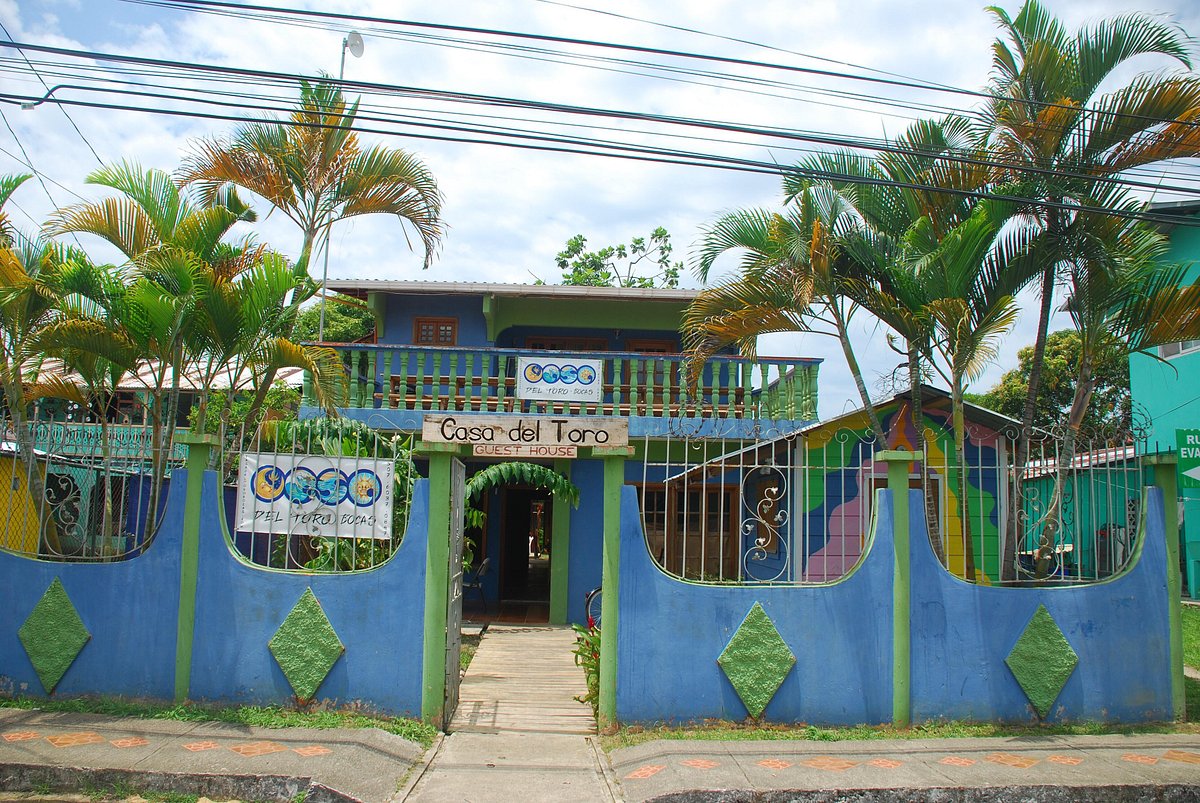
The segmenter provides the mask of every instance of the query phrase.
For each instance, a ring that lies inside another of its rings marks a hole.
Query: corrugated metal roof
[[[469,282],[421,281],[365,279],[330,279],[326,283],[330,290],[346,293],[363,292],[379,292],[426,295],[489,295],[538,298],[585,298],[599,300],[642,300],[656,302],[689,303],[700,291],[696,289],[633,288]]]

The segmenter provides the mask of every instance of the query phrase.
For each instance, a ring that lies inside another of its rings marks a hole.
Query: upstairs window
[[[1163,358],[1168,358],[1182,353],[1196,350],[1200,350],[1200,340],[1188,340],[1175,343],[1167,344],[1159,347],[1159,355]]]
[[[455,346],[457,342],[457,319],[451,318],[441,318],[423,317],[415,319],[413,341],[414,345],[433,346]]]

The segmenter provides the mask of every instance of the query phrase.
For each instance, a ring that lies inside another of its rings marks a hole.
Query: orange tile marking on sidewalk
[[[885,769],[893,769],[901,766],[903,762],[891,759],[883,758],[877,758],[866,762],[868,765]]]
[[[1046,758],[1046,761],[1062,765],[1075,766],[1081,763],[1085,760],[1081,757],[1077,757],[1057,755],[1053,755]]]
[[[705,759],[689,759],[680,762],[682,765],[699,769],[711,769],[719,766],[719,762]]]
[[[1132,753],[1127,753],[1122,756],[1123,760],[1133,763],[1138,763],[1150,765],[1158,764],[1159,759],[1151,756]]]
[[[18,732],[4,734],[4,740],[10,742],[23,741],[35,739],[39,737],[39,733],[32,731],[20,731]]]
[[[1039,763],[1039,760],[1031,757],[1004,753],[995,753],[985,757],[988,762],[1004,765],[1019,769],[1026,769]]]
[[[951,766],[969,767],[974,765],[977,762],[973,759],[956,756],[948,756],[940,760],[940,764]]]
[[[812,759],[801,761],[800,763],[811,768],[820,769],[831,771],[843,771],[859,765],[855,762],[844,759],[826,756],[821,756]]]
[[[143,746],[149,744],[149,740],[141,737],[129,737],[110,741],[110,744],[118,748],[127,748]]]
[[[105,738],[94,732],[80,732],[76,733],[63,734],[47,737],[47,741],[58,748],[98,743],[105,742]]]
[[[644,779],[649,778],[666,768],[662,765],[646,765],[632,772],[624,777],[627,779]]]
[[[792,767],[792,763],[788,761],[780,759],[765,759],[758,762],[756,764],[767,769],[782,770]]]
[[[1170,750],[1163,754],[1163,759],[1187,763],[1200,764],[1200,754],[1177,750]]]
[[[194,752],[216,749],[220,748],[219,744],[213,741],[201,741],[192,743],[184,744],[183,747],[188,750]]]
[[[311,757],[329,754],[333,752],[332,750],[323,746],[316,745],[300,748],[294,748],[292,751],[304,757]]]
[[[261,741],[252,743],[243,744],[228,748],[232,751],[240,754],[245,757],[253,757],[285,751],[288,749],[281,745],[267,741]]]

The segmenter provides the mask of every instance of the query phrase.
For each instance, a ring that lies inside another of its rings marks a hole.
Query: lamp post
[[[344,74],[346,55],[347,49],[356,58],[361,57],[364,51],[364,42],[362,36],[356,31],[351,31],[343,39],[338,80],[340,92]],[[327,225],[325,234],[326,238],[324,250],[324,262],[321,289],[322,294],[319,321],[318,340],[323,341],[327,294],[326,286],[328,274],[330,243],[330,229]]]

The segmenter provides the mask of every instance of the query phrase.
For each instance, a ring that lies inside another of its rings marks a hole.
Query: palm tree
[[[919,225],[913,239],[924,239],[928,246],[911,266],[925,300],[917,315],[928,320],[933,330],[932,346],[942,359],[932,364],[950,386],[956,464],[960,473],[958,485],[964,545],[965,574],[968,581],[976,578],[973,538],[967,509],[969,468],[966,460],[964,398],[968,384],[979,377],[997,355],[999,341],[1014,325],[1019,309],[1014,299],[1015,289],[1027,283],[1033,263],[1028,257],[1032,230],[1006,226],[1014,211],[1006,204],[985,200],[976,205],[970,216],[941,237]]]
[[[261,260],[265,250],[248,235],[230,244],[225,239],[238,222],[253,222],[257,215],[228,187],[201,205],[181,192],[165,172],[124,162],[101,168],[88,176],[86,182],[115,190],[121,195],[70,206],[54,212],[46,228],[48,234],[88,233],[106,240],[128,258],[127,290],[120,309],[107,316],[139,350],[148,374],[147,393],[150,399],[152,482],[146,532],[155,524],[160,481],[164,477],[178,413],[182,379],[193,356],[189,352],[189,338],[193,337],[197,316],[206,300],[206,276],[227,281]]]
[[[1039,577],[1047,574],[1060,522],[1066,475],[1074,459],[1076,446],[1095,384],[1092,367],[1106,344],[1115,342],[1126,354],[1144,352],[1168,343],[1200,338],[1200,283],[1186,284],[1187,267],[1161,262],[1170,245],[1165,235],[1145,224],[1118,216],[1082,213],[1072,223],[1068,240],[1074,247],[1067,256],[1066,281],[1069,293],[1065,307],[1080,335],[1080,353],[1073,401],[1069,410],[1058,455],[1054,490],[1041,523],[1037,567]],[[1106,207],[1128,212],[1135,211],[1140,205],[1114,190],[1104,199]]]
[[[241,187],[263,198],[302,229],[302,246],[294,267],[298,278],[309,279],[312,256],[328,243],[331,227],[340,220],[367,214],[391,214],[416,231],[424,249],[424,265],[427,269],[442,235],[442,198],[434,177],[417,157],[404,151],[380,146],[362,147],[353,129],[359,101],[348,107],[338,84],[323,80],[316,83],[301,82],[300,102],[286,122],[258,122],[238,128],[230,138],[201,140],[179,170],[179,182],[198,187],[202,199],[212,203],[232,186]],[[256,398],[247,420],[255,420],[262,402]],[[298,309],[304,298],[298,293],[288,303]],[[268,388],[275,377],[271,371],[263,379]]]
[[[1191,69],[1189,38],[1183,30],[1147,15],[1129,14],[1100,21],[1071,35],[1037,0],[1027,0],[1014,19],[999,7],[988,8],[1005,36],[993,44],[992,98],[984,110],[984,134],[994,160],[1007,166],[994,179],[1033,199],[1024,211],[1038,219],[1045,241],[1038,249],[1042,259],[1039,320],[1016,464],[1021,467],[1027,458],[1055,287],[1064,270],[1062,239],[1071,233],[1071,205],[1094,206],[1112,180],[1129,170],[1167,160],[1200,155],[1200,80],[1191,74],[1138,74],[1113,91],[1099,93],[1100,85],[1130,61],[1142,55],[1166,56]],[[1008,545],[1016,545],[1016,511],[1010,511]],[[1005,555],[1004,570],[1009,572],[1013,556]]]
[[[856,265],[842,247],[844,237],[861,225],[861,219],[850,200],[829,183],[813,183],[793,198],[785,214],[756,209],[731,212],[704,230],[698,249],[697,276],[706,281],[717,258],[728,252],[742,251],[739,273],[699,293],[685,312],[681,327],[690,357],[689,378],[694,382],[708,358],[727,345],[736,344],[744,355],[753,355],[758,335],[779,332],[813,332],[838,338],[878,443],[886,443],[886,433],[871,400],[849,337],[848,325],[855,307],[846,289],[858,276]]]

